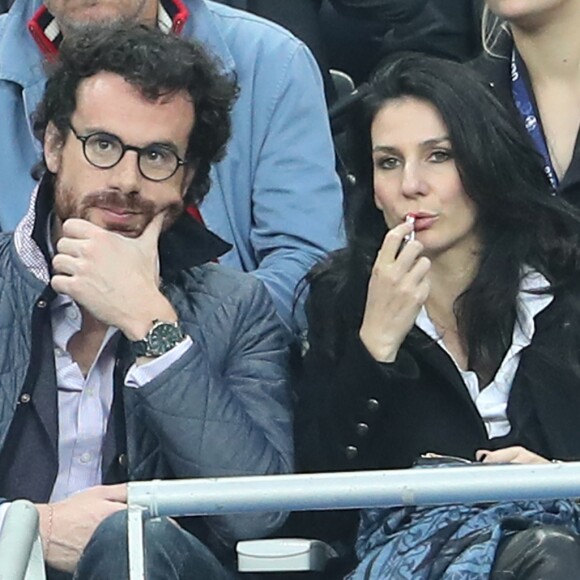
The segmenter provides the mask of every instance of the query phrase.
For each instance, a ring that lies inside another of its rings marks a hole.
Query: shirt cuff
[[[193,342],[190,336],[186,336],[186,338],[166,353],[144,364],[138,366],[134,363],[130,368],[125,379],[125,386],[138,389],[154,379],[182,357],[192,346]]]
[[[8,510],[12,503],[7,501],[0,504],[0,533],[1,535],[2,531],[6,514]]]

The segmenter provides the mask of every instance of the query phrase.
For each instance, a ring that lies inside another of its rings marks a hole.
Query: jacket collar
[[[499,99],[504,103],[511,102],[511,57],[513,49],[513,41],[511,35],[507,34],[502,34],[493,49],[494,54],[493,56],[484,51],[481,55],[472,61],[473,66],[494,91]]]
[[[62,33],[54,17],[43,3],[28,22],[28,29],[42,53],[48,58],[55,56],[58,52],[58,47],[62,39]],[[189,11],[182,0],[159,0],[157,25],[159,29],[167,33],[169,32],[180,33],[184,25],[190,16]]]
[[[159,242],[159,254],[161,277],[167,282],[174,280],[181,271],[215,260],[233,247],[210,231],[185,211],[170,228],[161,234]],[[49,253],[47,245],[47,226],[49,217],[53,207],[54,195],[51,177],[47,173],[32,194],[28,212],[15,230],[14,237],[17,252],[27,268],[37,278],[48,284],[50,278]]]

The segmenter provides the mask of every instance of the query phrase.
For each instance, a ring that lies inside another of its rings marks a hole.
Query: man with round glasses
[[[27,208],[29,192],[34,184],[29,171],[41,154],[33,137],[31,117],[43,92],[45,63],[57,55],[62,38],[89,25],[107,26],[116,22],[138,22],[196,40],[219,59],[223,72],[236,79],[242,90],[232,112],[232,138],[223,160],[212,168],[212,184],[204,203],[198,208],[204,223],[232,245],[232,249],[220,257],[220,263],[241,271],[251,272],[265,283],[283,323],[293,331],[304,330],[305,322],[301,306],[304,293],[296,300],[296,287],[313,265],[322,257],[342,244],[342,191],[335,170],[335,159],[320,74],[316,62],[303,43],[278,26],[242,11],[204,0],[18,0],[0,20],[0,230],[12,230]]]
[[[186,205],[199,203],[208,189],[210,167],[223,156],[230,133],[230,112],[238,90],[200,46],[149,28],[113,25],[108,29],[91,29],[67,37],[47,85],[34,126],[43,146],[45,171],[33,195],[30,209],[13,234],[0,234],[0,326],[2,337],[0,388],[0,525],[12,499],[27,498],[37,505],[49,580],[128,577],[126,502],[126,480],[284,473],[292,470],[292,432],[287,377],[288,334],[282,329],[270,296],[260,280],[211,263],[230,247],[185,211]],[[232,545],[236,540],[271,534],[285,519],[281,513],[187,519],[179,526],[168,518],[149,521],[144,528],[149,580],[199,578],[231,579]]]
[[[152,181],[164,181],[172,177],[180,167],[186,163],[176,152],[172,147],[165,144],[152,144],[145,147],[138,147],[124,144],[118,136],[101,131],[93,132],[87,135],[79,135],[72,124],[68,124],[74,135],[83,145],[83,152],[87,161],[97,168],[110,169],[121,161],[127,151],[135,151],[137,155],[137,164],[140,172],[143,177]]]

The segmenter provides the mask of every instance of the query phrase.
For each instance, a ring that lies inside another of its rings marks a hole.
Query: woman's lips
[[[407,221],[412,217],[413,229],[414,232],[418,232],[424,230],[429,229],[438,218],[437,214],[426,212],[410,212],[405,215],[405,221]]]
[[[415,219],[414,228],[416,232],[422,231],[431,228],[432,226],[438,218],[437,216],[433,215],[415,215]]]

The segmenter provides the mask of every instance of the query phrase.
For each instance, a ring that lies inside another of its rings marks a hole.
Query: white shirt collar
[[[531,343],[535,332],[535,317],[553,301],[554,297],[549,291],[550,285],[547,279],[540,273],[528,267],[523,267],[516,307],[517,317],[512,336],[512,342],[494,378],[484,389],[480,389],[478,379],[474,371],[463,371],[448,350],[424,307],[419,312],[415,324],[436,342],[449,356],[455,365],[483,421],[490,438],[506,435],[511,428],[507,415],[507,403],[523,349]]]

